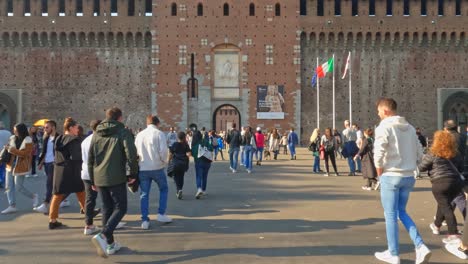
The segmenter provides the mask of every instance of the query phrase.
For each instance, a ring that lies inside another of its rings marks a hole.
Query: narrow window
[[[229,6],[226,2],[223,6],[223,15],[225,16],[229,16]]]
[[[7,0],[7,15],[9,16],[13,16],[13,0]]]
[[[135,0],[129,0],[128,3],[128,16],[134,16],[135,14]]]
[[[438,0],[438,16],[443,16],[444,14],[444,0]]]
[[[176,3],[172,3],[171,6],[171,16],[177,16],[177,5]]]
[[[323,16],[324,14],[324,1],[322,0],[318,0],[317,3],[317,16]]]
[[[456,0],[455,9],[455,15],[457,16],[461,16],[461,0]]]
[[[387,16],[392,16],[393,14],[392,6],[393,2],[393,0],[387,0],[387,4],[386,13]]]
[[[375,0],[369,0],[369,16],[375,16]]]
[[[421,16],[427,16],[427,0],[421,0]]]
[[[250,3],[249,8],[249,15],[251,16],[255,16],[255,5],[254,3]]]
[[[278,3],[276,3],[275,6],[275,16],[281,16],[281,5]]]
[[[307,0],[300,0],[300,15],[304,16],[307,15]]]
[[[47,16],[48,14],[48,0],[42,0],[41,3],[41,12],[43,16]]]
[[[59,16],[65,16],[65,0],[59,0]]]
[[[76,15],[78,16],[82,16],[83,14],[83,1],[81,0],[76,0]]]
[[[197,16],[203,16],[204,11],[203,8],[203,4],[201,3],[200,2],[197,6]]]
[[[358,0],[352,0],[352,16],[358,16]]]
[[[410,14],[409,0],[404,0],[403,7],[403,12],[404,16],[409,16]]]
[[[194,60],[194,55],[192,52],[191,56],[190,67],[190,77],[187,82],[188,89],[189,93],[188,91],[189,98],[197,98],[198,96],[198,81],[195,77]]]
[[[148,16],[152,16],[152,0],[145,0],[145,15]]]
[[[30,0],[24,0],[24,15],[27,16],[31,16],[31,9]]]
[[[93,3],[93,15],[96,16],[100,16],[100,0],[94,0]]]
[[[334,3],[334,12],[335,16],[341,16],[341,0],[335,0]]]
[[[117,0],[111,0],[111,6],[110,8],[111,16],[116,16],[118,15],[118,11]]]

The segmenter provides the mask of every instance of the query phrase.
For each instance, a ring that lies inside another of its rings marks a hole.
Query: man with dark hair
[[[228,149],[230,164],[230,168],[233,173],[237,172],[238,158],[240,149],[241,139],[242,141],[241,134],[236,128],[236,123],[232,124],[232,128],[229,132],[226,141],[228,145],[229,143],[229,151]]]
[[[113,233],[119,223],[126,213],[127,209],[127,181],[131,184],[136,180],[138,169],[136,150],[133,137],[129,130],[125,129],[121,110],[117,108],[111,108],[106,113],[107,118],[98,125],[95,133],[92,138],[90,148],[88,160],[88,171],[94,191],[98,188],[101,195],[102,203],[102,232],[94,236],[92,241],[96,248],[99,255],[103,257],[114,254],[121,248],[120,244],[114,241]],[[127,164],[129,169],[129,174],[127,174]]]
[[[165,134],[158,127],[160,122],[157,116],[147,116],[147,128],[143,130],[136,136],[135,143],[139,160],[139,166],[140,196],[141,218],[142,219],[141,228],[146,230],[150,228],[149,209],[149,197],[152,181],[157,182],[160,191],[157,221],[165,223],[172,222],[172,219],[166,215],[168,192],[168,187],[165,169],[167,162],[168,150],[166,138]]]
[[[422,148],[416,136],[416,132],[413,126],[408,123],[405,118],[397,115],[396,110],[396,102],[390,98],[382,98],[377,105],[378,114],[381,119],[379,126],[375,130],[374,157],[374,161],[381,188],[381,201],[384,211],[388,249],[382,252],[375,252],[376,258],[387,263],[392,263],[396,264],[400,263],[399,252],[399,236],[398,217],[408,232],[414,244],[416,253],[416,264],[427,263],[431,256],[431,252],[425,244],[419,233],[415,224],[406,210],[407,205],[410,193],[414,188],[415,180],[414,175],[417,168],[417,164],[422,158]]]
[[[34,210],[41,213],[48,214],[49,210],[49,205],[51,201],[52,194],[54,167],[55,153],[54,148],[55,140],[59,135],[56,131],[56,121],[50,120],[45,123],[44,129],[45,135],[43,142],[43,147],[40,155],[39,156],[39,162],[38,169],[41,170],[43,166],[44,168],[47,179],[46,182],[46,194],[45,198],[43,202],[40,206],[34,208]]]

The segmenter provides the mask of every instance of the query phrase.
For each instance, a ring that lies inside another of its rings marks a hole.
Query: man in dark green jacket
[[[133,136],[124,126],[122,112],[119,108],[114,107],[106,111],[106,120],[102,121],[98,126],[91,142],[88,161],[88,168],[90,179],[94,189],[98,189],[101,195],[103,205],[102,215],[103,229],[101,233],[93,237],[92,242],[96,246],[98,254],[103,257],[114,254],[121,248],[120,244],[114,241],[113,233],[116,227],[126,213],[127,209],[127,193],[126,182],[132,183],[134,182],[138,172],[137,154]],[[130,169],[127,173],[127,165]]]

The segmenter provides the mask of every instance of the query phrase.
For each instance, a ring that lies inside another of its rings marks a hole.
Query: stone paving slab
[[[386,244],[384,219],[378,192],[360,190],[364,180],[359,176],[324,177],[320,174],[312,174],[312,158],[307,150],[299,149],[298,160],[292,161],[282,154],[277,161],[265,161],[261,167],[255,166],[253,174],[248,174],[243,170],[236,174],[230,174],[228,161],[214,162],[209,177],[207,198],[199,200],[194,199],[195,189],[193,165],[185,179],[184,200],[176,200],[174,186],[171,181],[167,213],[175,220],[170,224],[159,224],[154,221],[157,210],[158,191],[155,185],[152,189],[150,210],[152,221],[150,230],[140,230],[139,194],[129,194],[129,211],[124,219],[129,227],[116,232],[116,239],[126,246],[117,254],[106,259],[98,258],[88,236],[82,235],[84,221],[75,198],[72,194],[72,206],[61,210],[60,219],[67,227],[59,230],[48,230],[48,217],[31,211],[31,202],[17,193],[19,213],[12,215],[0,215],[0,263],[217,263],[380,263],[372,257],[375,251],[385,250]],[[436,204],[431,192],[429,180],[419,180],[409,202],[408,211],[415,221],[424,239],[433,252],[432,263],[467,263],[450,255],[443,249],[442,236],[433,236],[428,227],[435,212]],[[405,230],[401,227],[400,237],[402,264],[414,263],[414,248]],[[45,176],[35,178],[28,178],[26,186],[39,193],[44,194]],[[347,174],[346,161],[339,159],[339,171]],[[0,198],[0,209],[7,207],[6,196],[2,194]],[[457,218],[461,221],[461,215],[457,213]]]

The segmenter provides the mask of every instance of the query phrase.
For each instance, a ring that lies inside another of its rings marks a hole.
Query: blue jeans
[[[247,170],[252,170],[252,166],[253,152],[254,151],[252,146],[250,145],[246,145],[244,148],[244,164]]]
[[[6,165],[5,163],[1,163],[0,166],[0,185],[4,185],[5,181]]]
[[[204,193],[206,190],[208,173],[211,166],[211,162],[203,160],[204,159],[199,159],[195,161],[196,179],[196,185],[197,189],[201,189]]]
[[[15,195],[16,191],[17,191],[30,198],[31,199],[35,198],[33,193],[32,193],[24,187],[25,176],[13,176],[12,172],[7,171],[6,174],[6,191],[8,202],[10,206],[16,206],[16,197]]]
[[[230,148],[229,150],[229,154],[230,166],[232,169],[237,170],[238,163],[239,149],[240,148]]]
[[[347,158],[348,162],[348,165],[350,169],[350,173],[355,173],[355,163],[353,159],[353,157],[349,157]]]
[[[361,171],[361,159],[359,156],[356,160],[357,168],[358,171]]]
[[[313,172],[320,172],[320,157],[318,156],[314,156],[314,159]]]
[[[386,232],[388,245],[388,249],[393,256],[399,256],[399,230],[397,218],[399,218],[408,232],[416,248],[424,244],[415,224],[406,211],[406,207],[408,202],[410,193],[413,189],[415,182],[414,177],[380,176],[381,190],[381,201],[384,211],[386,226]]]
[[[291,143],[289,144],[288,145],[291,157],[291,158],[295,158],[294,157],[296,154],[295,148],[295,144]]]
[[[163,167],[163,169],[148,171],[139,171],[140,191],[140,195],[141,217],[142,221],[150,221],[148,216],[149,212],[149,195],[151,188],[151,184],[154,180],[158,185],[160,193],[158,214],[164,215],[167,207],[168,187],[165,170]]]
[[[264,149],[263,147],[261,148],[257,148],[257,150],[255,152],[255,156],[257,161],[262,161],[263,157],[263,153]]]
[[[244,165],[245,167],[245,158],[244,156],[245,146],[240,146],[240,151],[241,161],[241,165]]]
[[[49,203],[51,202],[53,185],[54,164],[53,162],[52,162],[48,163],[44,163],[44,168],[46,175],[47,178],[46,183],[46,194],[44,202]]]

